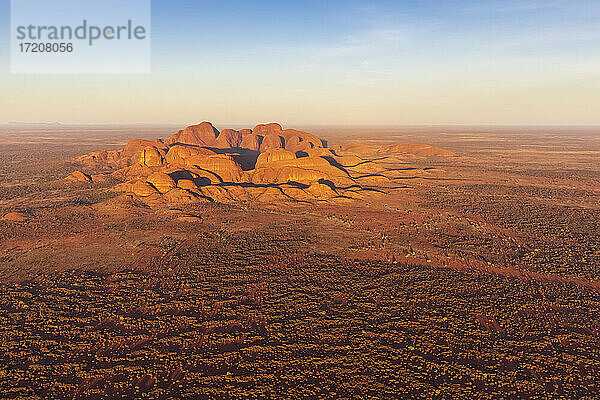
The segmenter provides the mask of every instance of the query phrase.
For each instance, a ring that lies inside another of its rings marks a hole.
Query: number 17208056
[[[73,43],[30,43],[26,42],[24,43],[19,43],[19,48],[22,53],[63,53],[67,52],[69,53],[73,52]]]

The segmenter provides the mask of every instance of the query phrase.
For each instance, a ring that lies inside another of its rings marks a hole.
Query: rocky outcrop
[[[81,182],[99,182],[120,181],[114,188],[150,205],[205,201],[228,202],[251,201],[269,202],[288,201],[304,202],[345,201],[358,197],[363,185],[383,181],[386,185],[391,182],[381,174],[385,171],[373,161],[367,162],[350,151],[374,153],[378,151],[401,152],[410,151],[421,154],[443,154],[434,148],[420,145],[393,147],[383,150],[374,148],[358,143],[332,151],[322,139],[310,133],[291,129],[285,129],[278,123],[259,124],[252,129],[233,130],[225,129],[220,132],[210,122],[204,122],[179,131],[166,140],[131,140],[122,150],[100,151],[78,157],[74,161],[82,165],[84,170],[96,170],[94,175],[78,171],[69,176],[67,180]],[[107,175],[99,170],[112,170]]]
[[[316,198],[326,200],[336,197],[338,193],[328,185],[323,183],[315,182],[310,187],[305,190]]]
[[[145,165],[149,167],[158,167],[164,165],[164,154],[155,147],[151,145],[150,147],[146,147],[142,150],[140,160],[140,164]]]
[[[266,136],[269,135],[279,135],[283,130],[282,126],[278,123],[270,123],[266,124],[259,124],[255,126],[253,130],[252,130],[254,134]]]
[[[354,182],[344,169],[331,165],[327,160],[321,157],[304,157],[302,158],[287,159],[265,163],[256,169],[252,179],[252,183],[273,184],[277,184],[289,182],[293,182],[310,185],[321,180],[327,180],[341,186],[351,186]]]
[[[283,137],[278,135],[272,134],[262,136],[262,140],[259,148],[261,152],[263,152],[274,149],[280,149],[285,147],[285,142]]]
[[[284,131],[283,130],[282,135],[285,141],[285,149],[295,152],[302,151],[308,151],[313,149],[324,148],[325,146],[323,141],[315,135],[305,132],[292,129],[288,129]]]
[[[165,158],[167,163],[171,165],[179,165],[183,166],[194,165],[194,160],[201,159],[212,155],[216,155],[216,153],[209,149],[201,147],[186,145],[173,145],[167,153]]]
[[[144,150],[144,149],[153,147],[157,149],[160,149],[164,150],[168,148],[162,141],[158,140],[152,141],[141,139],[136,139],[127,143],[127,144],[120,154],[120,158],[126,160],[130,165],[135,163],[139,161]]]
[[[268,150],[260,154],[257,159],[255,167],[257,168],[266,167],[270,163],[279,161],[283,161],[292,160],[296,159],[296,155],[292,152],[284,149],[274,149],[272,150]]]
[[[27,214],[20,212],[10,212],[6,214],[1,218],[2,221],[13,222],[25,222],[29,220],[29,218]]]
[[[202,122],[201,124],[190,126],[174,134],[170,139],[165,142],[169,145],[178,144],[183,144],[199,146],[206,146],[208,147],[215,146],[219,132],[210,122]]]
[[[138,180],[132,181],[129,187],[128,192],[140,197],[147,197],[158,193],[157,189],[152,186],[144,181]]]
[[[240,165],[234,161],[234,160],[231,156],[223,154],[213,155],[195,160],[194,165],[195,168],[190,169],[193,171],[198,171],[202,174],[202,171],[208,172],[215,176],[219,182],[217,183],[226,182],[241,182],[244,175]]]
[[[241,147],[242,135],[238,132],[234,130],[230,129],[224,129],[218,136],[216,142],[216,147],[221,148],[234,148]]]
[[[176,183],[168,174],[161,172],[157,172],[152,174],[146,179],[146,183],[151,185],[160,193],[167,193],[172,189],[176,187]]]
[[[65,178],[67,181],[72,182],[76,182],[91,183],[93,178],[89,175],[80,171],[74,171],[72,174]]]
[[[193,180],[189,179],[181,179],[177,181],[177,187],[186,190],[194,192],[198,191],[198,186]]]
[[[254,151],[259,151],[260,149],[261,143],[262,141],[262,137],[251,133],[246,135],[242,136],[241,147],[243,148]]]

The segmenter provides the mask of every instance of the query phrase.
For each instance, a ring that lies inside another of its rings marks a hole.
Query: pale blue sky
[[[193,123],[201,120],[240,124],[274,120],[290,124],[557,124],[587,125],[600,124],[600,0],[445,1],[190,1],[156,0],[152,2],[152,74],[144,75],[9,75],[9,0],[0,1],[0,122],[17,121]]]

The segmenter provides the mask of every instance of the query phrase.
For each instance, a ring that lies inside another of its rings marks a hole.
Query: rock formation
[[[74,159],[86,172],[77,171],[68,177],[68,181],[87,182],[105,182],[111,179],[121,182],[113,188],[150,205],[164,203],[187,203],[199,201],[235,202],[244,201],[274,202],[281,201],[293,201],[315,203],[357,198],[365,181],[365,174],[379,173],[381,169],[344,149],[343,155],[329,149],[326,142],[313,134],[291,129],[285,129],[278,123],[261,124],[251,129],[234,130],[226,129],[220,132],[209,122],[202,122],[179,131],[166,140],[133,140],[120,150],[94,152]]]
[[[74,171],[73,173],[66,178],[64,178],[68,181],[73,182],[84,182],[88,183],[92,182],[92,178],[91,176],[80,171]]]
[[[15,222],[25,222],[29,220],[27,214],[20,212],[10,212],[6,214],[1,218],[2,221]]]

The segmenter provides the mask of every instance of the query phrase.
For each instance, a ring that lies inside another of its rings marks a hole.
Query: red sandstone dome
[[[284,149],[271,149],[273,150],[268,150],[260,154],[257,159],[256,164],[256,168],[263,167],[270,163],[278,161],[291,160],[296,159],[296,155],[292,152]]]
[[[199,124],[190,126],[174,134],[166,143],[170,145],[175,144],[184,144],[202,146],[215,146],[219,132],[210,122],[203,122]]]
[[[221,131],[218,136],[216,142],[216,147],[223,148],[233,148],[240,147],[242,140],[242,135],[237,131],[230,129],[226,129]]]
[[[146,183],[147,183],[154,187],[158,192],[162,193],[166,193],[172,189],[175,188],[176,184],[174,180],[167,174],[162,172],[157,172],[152,174],[146,179]]]
[[[281,133],[283,129],[281,125],[278,123],[270,123],[266,124],[258,124],[258,125],[254,127],[253,132],[254,134],[265,135],[277,135]]]
[[[211,155],[216,155],[215,152],[207,148],[187,145],[172,145],[166,155],[165,159],[168,164],[185,166],[188,165],[194,165],[194,161]]]

